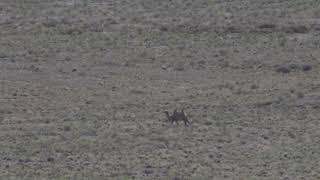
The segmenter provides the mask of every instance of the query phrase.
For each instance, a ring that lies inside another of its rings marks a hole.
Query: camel
[[[177,122],[182,121],[183,121],[186,126],[192,125],[191,124],[189,120],[184,111],[184,109],[181,110],[181,112],[179,112],[175,109],[172,115],[171,114],[170,116],[168,111],[164,111],[164,112],[166,115],[166,116],[171,123],[172,125],[175,121],[178,126],[179,123]]]

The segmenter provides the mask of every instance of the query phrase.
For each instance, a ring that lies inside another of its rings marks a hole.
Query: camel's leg
[[[184,119],[184,123],[187,127],[188,126],[188,122],[185,120]]]
[[[189,126],[190,124],[189,120],[187,119],[185,119],[183,120],[186,126]]]

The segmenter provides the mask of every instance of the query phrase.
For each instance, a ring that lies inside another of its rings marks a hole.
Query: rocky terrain
[[[315,180],[320,178],[320,2],[316,0],[196,0],[148,0],[55,0],[0,0],[0,178],[5,180],[16,179],[34,180],[39,179],[96,179],[127,180],[131,179],[190,180],[232,179],[237,180]],[[180,109],[184,108],[191,122],[190,126],[172,124],[166,119],[165,111],[172,113],[175,108]]]

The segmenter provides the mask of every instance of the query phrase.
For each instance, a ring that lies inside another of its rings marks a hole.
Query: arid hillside
[[[314,0],[134,0],[0,0],[0,180],[86,179],[91,180],[236,180],[320,180],[320,1]],[[165,115],[166,110],[172,118],[174,109],[183,109],[191,123],[188,127],[181,121],[172,125]]]

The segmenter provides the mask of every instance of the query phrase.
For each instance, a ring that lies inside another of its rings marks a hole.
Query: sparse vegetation
[[[102,180],[161,179],[165,180],[250,179],[320,179],[319,108],[320,96],[319,55],[319,0],[263,0],[227,0],[174,0],[134,0],[128,1],[104,0],[5,0],[0,3],[0,180],[75,179]],[[163,111],[186,108],[187,121],[178,110],[175,116],[170,112],[169,117],[177,117],[188,125],[171,125]]]

